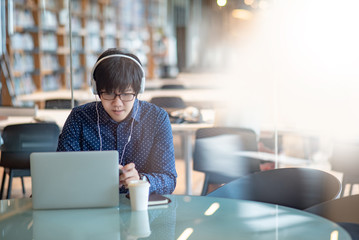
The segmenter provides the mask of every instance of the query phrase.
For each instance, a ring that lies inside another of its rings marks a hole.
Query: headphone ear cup
[[[145,77],[142,77],[141,82],[141,87],[139,93],[143,93],[145,89]]]
[[[96,83],[94,79],[92,78],[91,80],[91,84],[92,92],[94,95],[98,95],[97,88],[96,87]]]

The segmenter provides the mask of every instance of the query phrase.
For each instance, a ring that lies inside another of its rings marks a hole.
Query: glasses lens
[[[106,100],[111,100],[115,99],[116,95],[113,93],[108,93],[104,92],[103,94],[102,92],[102,97]]]
[[[134,97],[134,94],[124,93],[125,94],[120,94],[120,99],[123,101],[132,101]]]
[[[122,101],[132,101],[134,98],[135,94],[130,93],[126,93],[120,94],[110,93],[102,92],[101,95],[103,99],[108,100],[114,100],[118,95]]]

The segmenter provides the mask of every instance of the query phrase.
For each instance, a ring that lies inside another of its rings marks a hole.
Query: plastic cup
[[[134,211],[143,211],[148,209],[149,188],[150,186],[149,182],[144,180],[135,180],[130,182],[128,186],[129,186],[131,209]]]

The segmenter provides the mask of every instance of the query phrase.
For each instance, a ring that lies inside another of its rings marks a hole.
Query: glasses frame
[[[130,102],[134,100],[136,96],[136,94],[134,93],[120,93],[122,94],[110,93],[114,96],[113,97],[112,99],[108,99],[103,97],[103,94],[107,92],[102,91],[101,93],[100,91],[100,95],[104,100],[111,101],[115,100],[118,96],[119,97],[121,101],[126,102]],[[132,95],[132,99],[130,100],[125,100],[121,99],[126,95]]]

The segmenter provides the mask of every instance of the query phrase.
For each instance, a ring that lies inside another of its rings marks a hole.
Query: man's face
[[[110,116],[114,121],[119,122],[123,121],[129,114],[131,111],[133,107],[135,98],[135,94],[132,88],[131,87],[122,92],[118,92],[118,91],[107,93],[109,92],[101,91],[100,98],[103,106],[105,110]],[[117,93],[117,96],[113,95]]]

